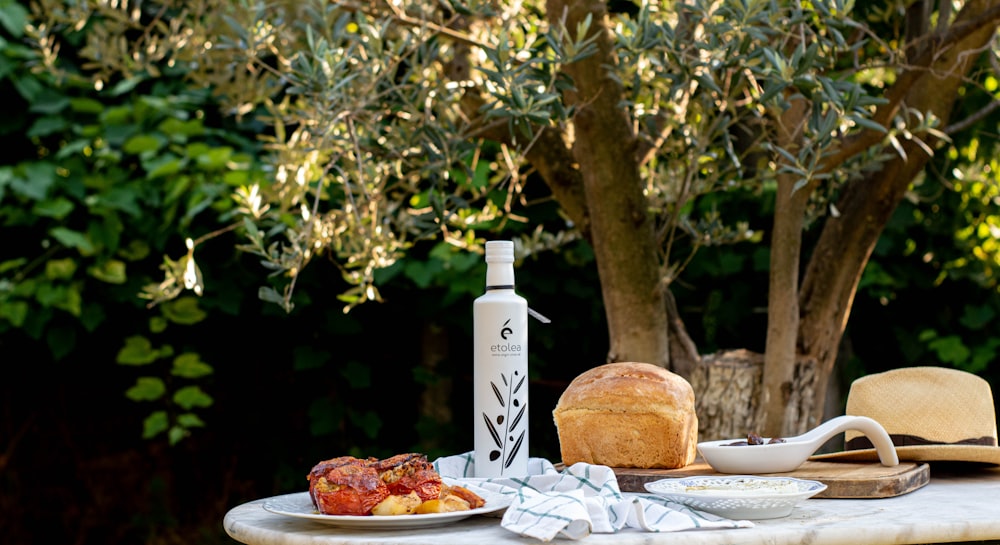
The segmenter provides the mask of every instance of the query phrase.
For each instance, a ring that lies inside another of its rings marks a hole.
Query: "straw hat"
[[[846,414],[871,418],[880,423],[891,437],[901,461],[948,461],[975,462],[1000,465],[995,409],[990,384],[972,373],[941,367],[908,367],[862,377],[852,383],[847,399]],[[856,431],[846,431],[845,436],[845,452],[814,456],[817,460],[878,461],[877,453],[866,436]]]

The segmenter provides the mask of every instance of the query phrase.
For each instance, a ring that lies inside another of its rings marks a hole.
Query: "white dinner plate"
[[[267,511],[275,514],[309,520],[329,525],[362,529],[404,529],[430,527],[452,523],[474,516],[499,512],[508,507],[512,501],[511,497],[477,488],[475,492],[486,501],[485,506],[475,509],[457,512],[385,516],[329,515],[319,513],[314,506],[308,492],[301,492],[272,497],[264,500],[262,507]]]

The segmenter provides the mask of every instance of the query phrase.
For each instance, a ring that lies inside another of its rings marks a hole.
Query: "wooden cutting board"
[[[849,463],[814,461],[807,461],[793,472],[768,474],[768,476],[782,476],[819,481],[826,484],[829,488],[813,497],[820,498],[884,498],[898,496],[918,489],[929,483],[930,473],[928,463],[903,462],[893,467],[887,467],[877,463]],[[648,469],[614,468],[621,490],[628,492],[645,492],[644,483],[666,478],[676,478],[701,475],[725,475],[715,471],[699,458],[694,464],[678,469]]]

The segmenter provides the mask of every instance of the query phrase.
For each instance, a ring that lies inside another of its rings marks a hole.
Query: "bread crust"
[[[680,468],[692,463],[696,455],[698,425],[693,388],[684,378],[658,366],[637,362],[616,362],[595,367],[577,376],[562,394],[553,412],[559,438],[562,461],[567,465],[579,462],[629,468]]]

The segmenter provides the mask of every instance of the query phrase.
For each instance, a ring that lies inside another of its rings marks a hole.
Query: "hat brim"
[[[921,446],[904,446],[895,448],[900,461],[927,462],[943,461],[956,462],[970,462],[1000,465],[1000,447],[968,445],[923,445]],[[865,449],[851,450],[833,453],[813,455],[812,460],[823,461],[878,462],[879,458],[876,449]]]

